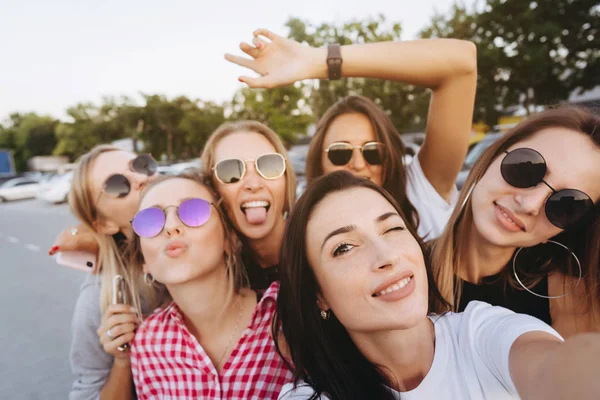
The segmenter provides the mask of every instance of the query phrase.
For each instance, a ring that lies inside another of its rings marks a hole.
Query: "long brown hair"
[[[387,152],[382,168],[383,174],[382,187],[391,194],[402,210],[404,215],[410,217],[406,221],[416,229],[419,224],[418,212],[407,197],[406,192],[407,177],[403,159],[405,148],[398,132],[384,110],[371,100],[363,96],[351,95],[343,98],[329,108],[318,122],[315,133],[310,144],[306,161],[306,172],[308,184],[324,174],[322,162],[323,145],[326,134],[332,122],[338,117],[345,114],[362,114],[368,118],[378,141],[384,144]]]
[[[303,380],[311,385],[316,393],[312,398],[317,400],[320,394],[327,394],[332,400],[367,399],[393,399],[392,393],[384,386],[389,385],[387,374],[379,367],[370,362],[355,345],[346,329],[333,314],[326,322],[321,318],[317,300],[320,288],[307,256],[306,239],[307,227],[312,211],[327,195],[355,188],[366,188],[374,191],[386,199],[406,222],[406,217],[393,197],[381,187],[366,179],[357,177],[346,171],[337,171],[315,180],[300,198],[289,216],[280,255],[280,287],[272,335],[277,338],[281,327],[291,358],[291,364],[287,364],[293,372],[296,382]],[[437,288],[428,261],[429,257],[424,256],[428,281],[429,309],[444,310],[449,308]],[[425,255],[427,251],[425,245],[418,235],[415,228],[407,223],[407,228],[419,244]],[[278,346],[278,352],[286,359]]]
[[[71,188],[68,197],[68,201],[72,212],[80,222],[92,231],[99,246],[98,267],[101,274],[101,294],[100,303],[103,314],[111,303],[113,278],[118,274],[124,278],[128,292],[128,297],[131,301],[131,305],[135,307],[141,316],[142,310],[141,299],[143,299],[150,309],[158,302],[157,292],[153,288],[145,287],[142,283],[142,275],[134,269],[130,268],[124,260],[125,254],[125,244],[116,241],[114,236],[99,233],[96,229],[96,222],[105,217],[100,214],[96,204],[96,200],[92,195],[91,183],[92,185],[91,172],[94,161],[102,154],[109,152],[122,150],[116,147],[108,145],[98,145],[87,153],[81,156],[74,171]]]
[[[458,276],[459,266],[467,264],[466,254],[470,243],[469,237],[473,221],[473,214],[470,193],[495,159],[500,156],[511,146],[530,137],[545,128],[560,127],[572,130],[589,136],[600,147],[600,117],[582,108],[574,106],[563,106],[539,113],[525,120],[490,146],[480,157],[474,165],[467,179],[461,195],[443,234],[437,239],[432,252],[434,270],[438,286],[446,300],[457,310],[460,304],[462,281]],[[589,217],[583,218],[580,223],[562,232],[552,239],[568,246],[577,256],[581,262],[587,291],[586,295],[593,315],[600,311],[600,287],[599,283],[600,263],[600,208],[597,204]],[[564,251],[559,255],[550,254],[547,249],[537,248],[533,246],[530,250],[529,260],[517,263],[517,273],[522,277],[527,277],[525,284],[530,287],[553,271],[560,270],[564,275],[578,276],[578,268],[573,265],[570,255]],[[505,267],[504,271],[506,281],[515,288],[520,287],[512,275],[512,268]]]
[[[265,137],[275,148],[277,152],[284,156],[286,164],[285,178],[286,182],[286,197],[283,212],[290,212],[296,197],[296,176],[285,147],[275,132],[265,125],[256,121],[238,121],[236,122],[227,122],[223,124],[214,131],[209,138],[204,148],[202,155],[202,172],[205,177],[210,177],[210,181],[213,187],[216,187],[213,174],[213,169],[215,165],[215,151],[218,144],[222,139],[234,133],[245,132],[258,133]]]
[[[222,207],[218,196],[201,173],[195,170],[190,170],[176,175],[168,176],[161,176],[155,179],[145,187],[141,195],[140,202],[145,196],[149,190],[166,181],[177,179],[184,179],[194,182],[208,190],[215,201],[213,204],[221,221],[225,235],[226,242],[226,250],[224,255],[229,281],[229,293],[228,300],[224,305],[224,309],[228,306],[233,294],[237,294],[244,288],[249,286],[247,275],[240,255],[241,243]],[[134,237],[129,242],[127,252],[130,268],[139,274],[143,274],[144,257],[141,248],[140,237],[134,233]]]

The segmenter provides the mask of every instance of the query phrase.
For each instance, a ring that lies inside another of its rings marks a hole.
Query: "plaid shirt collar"
[[[268,301],[276,303],[279,287],[279,282],[277,281],[272,283],[264,293],[254,310],[250,324],[247,328],[254,329],[266,310]],[[163,312],[176,322],[179,325],[185,326],[181,310],[175,302],[171,302],[171,304],[167,306]]]

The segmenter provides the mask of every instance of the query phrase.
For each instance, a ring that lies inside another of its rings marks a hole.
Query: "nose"
[[[147,185],[149,177],[147,175],[134,172],[131,175],[132,187],[134,190],[139,191],[143,190],[143,188]]]
[[[390,246],[388,242],[382,237],[377,237],[372,243],[374,255],[375,255],[375,263],[371,266],[374,271],[391,269],[395,266],[398,265],[401,258],[401,253],[397,246],[395,247]]]
[[[367,166],[366,165],[361,149],[355,149],[357,148],[353,149],[352,157],[349,164],[350,164],[351,169],[355,171],[359,171],[365,168]]]
[[[169,210],[165,209],[165,225],[164,230],[168,238],[178,237],[183,234],[183,227],[181,222],[174,209]]]
[[[514,195],[515,200],[519,207],[519,211],[528,215],[537,216],[544,206],[547,199],[553,192],[549,187],[542,183],[533,188],[523,189],[519,190],[518,193]]]
[[[263,187],[263,183],[262,178],[258,173],[255,168],[254,163],[247,163],[246,167],[247,167],[246,175],[243,180],[244,189],[251,192],[255,192],[259,190]]]

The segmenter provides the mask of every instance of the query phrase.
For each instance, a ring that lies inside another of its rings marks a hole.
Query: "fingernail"
[[[55,246],[51,247],[51,248],[48,253],[50,254],[48,255],[53,255],[54,253],[58,251],[59,247],[60,246]]]

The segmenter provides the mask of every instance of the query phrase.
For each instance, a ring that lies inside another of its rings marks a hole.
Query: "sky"
[[[185,95],[191,98],[221,102],[231,99],[235,91],[243,85],[236,78],[245,73],[243,68],[228,63],[222,56],[227,52],[242,54],[238,47],[240,41],[251,41],[253,29],[263,27],[282,35],[287,33],[284,24],[288,18],[294,16],[318,24],[323,22],[338,23],[384,14],[388,22],[401,22],[403,40],[414,39],[422,28],[427,25],[435,10],[445,13],[451,6],[454,0],[304,0],[300,1],[274,0],[247,1],[207,0],[177,0],[167,1],[145,0],[64,1],[0,0],[0,122],[12,112],[35,112],[65,119],[65,108],[81,102],[99,103],[103,96],[127,95],[139,100],[139,93],[164,94],[170,97]]]

